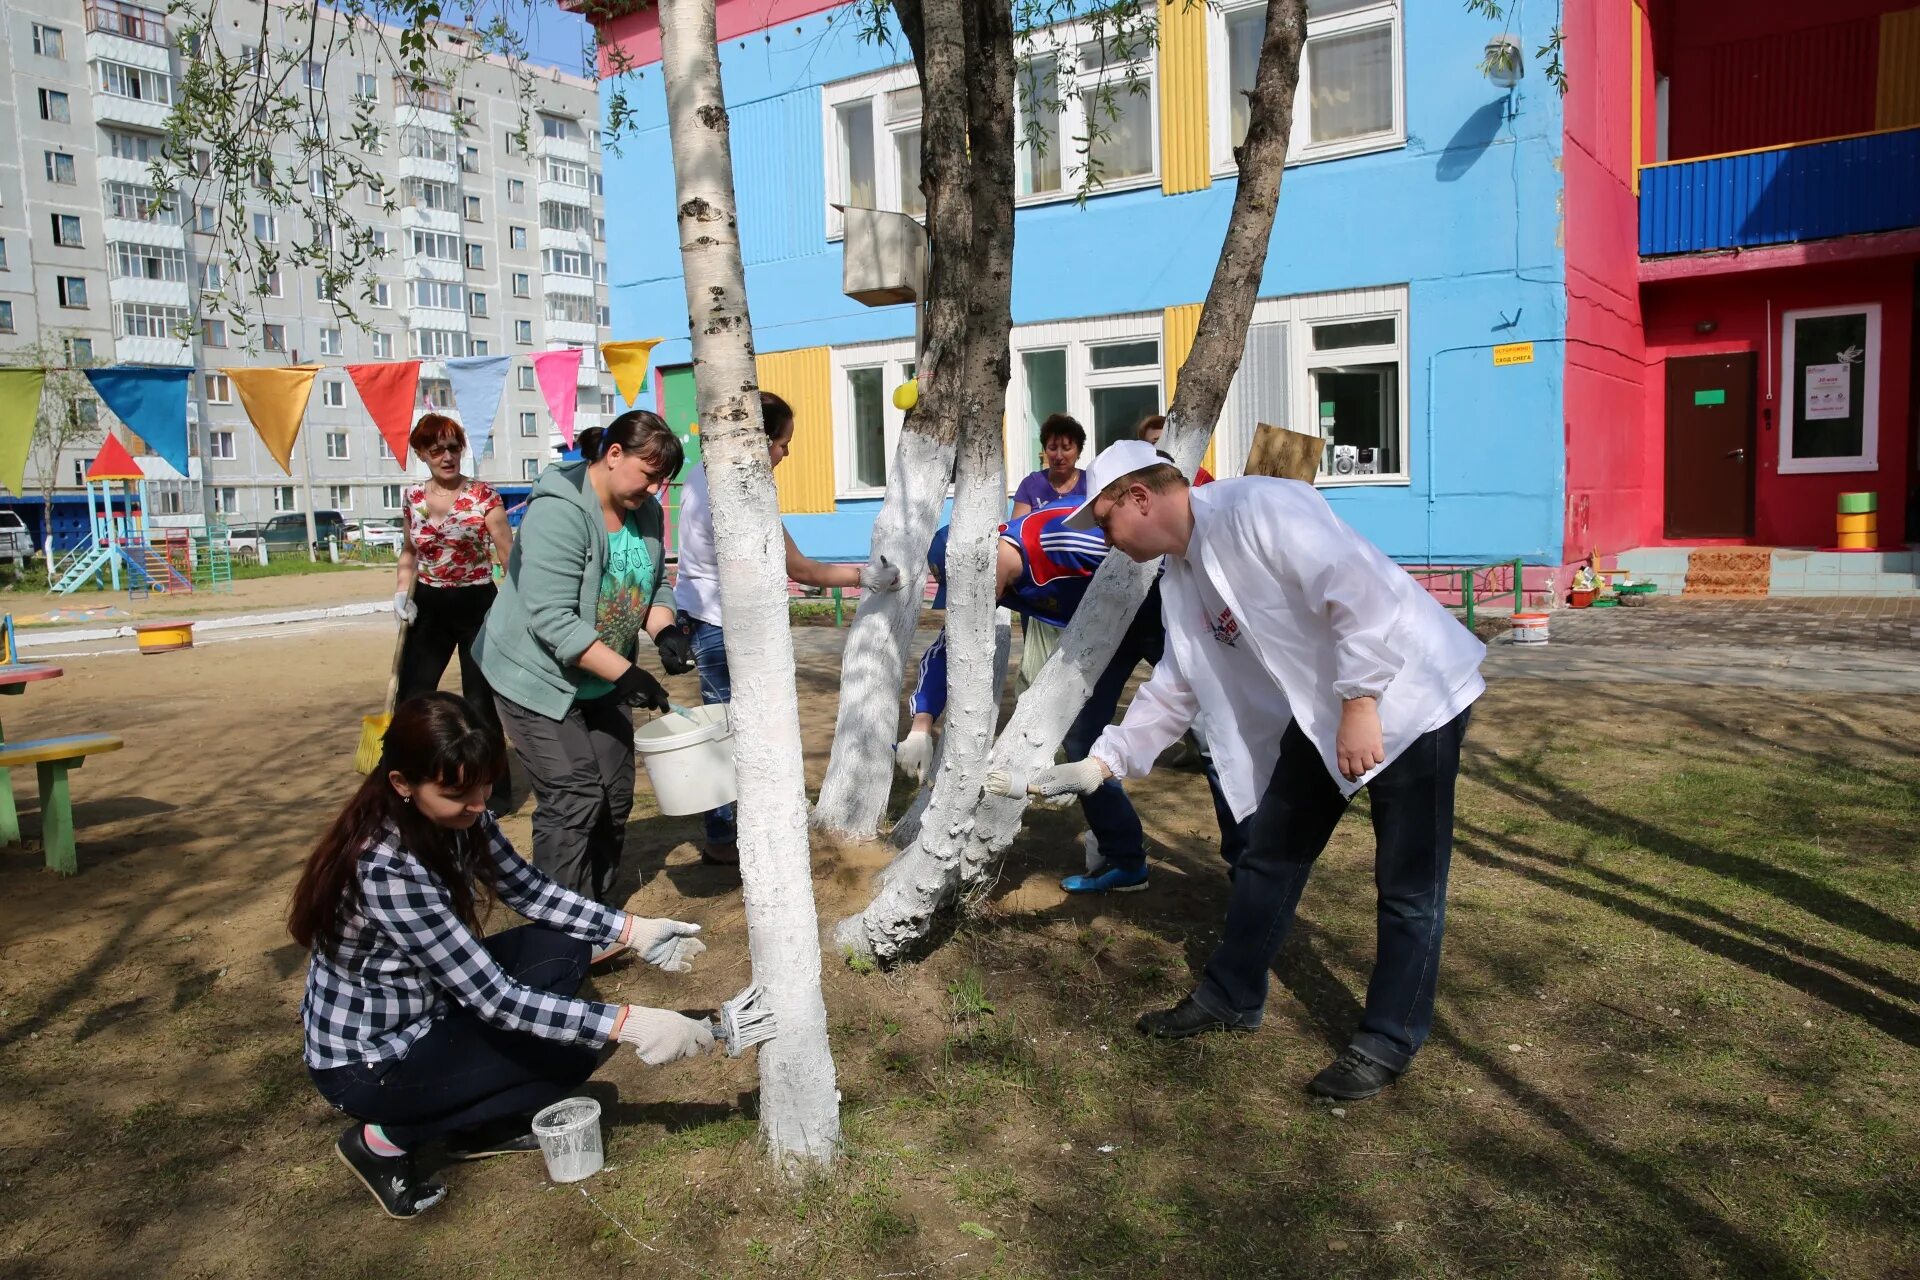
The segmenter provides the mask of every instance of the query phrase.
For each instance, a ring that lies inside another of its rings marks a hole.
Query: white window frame
[[[329,489],[329,496],[332,501],[332,509],[344,513],[354,511],[354,487],[350,484],[330,484]]]
[[[1155,311],[1017,326],[1012,335],[1012,373],[1008,383],[1007,420],[1007,460],[1009,493],[1038,466],[1040,443],[1036,424],[1028,423],[1024,355],[1030,352],[1065,349],[1067,353],[1066,381],[1068,396],[1066,411],[1086,429],[1087,441],[1078,465],[1085,470],[1098,453],[1091,391],[1099,387],[1141,385],[1150,381],[1159,383],[1162,412],[1168,401],[1164,371],[1166,360],[1162,312]],[[1149,373],[1146,366],[1097,371],[1092,368],[1091,352],[1094,347],[1149,340],[1160,344],[1160,360]]]
[[[236,486],[216,486],[209,490],[212,511],[216,514],[229,515],[237,513],[238,503],[238,491]]]
[[[322,407],[344,407],[344,381],[337,379],[327,379],[322,382]],[[347,454],[343,453],[339,457],[346,458]]]
[[[231,430],[215,430],[209,433],[209,455],[214,460],[237,460],[237,446],[236,433]],[[226,400],[218,403],[228,403]]]
[[[404,493],[404,486],[397,484],[382,484],[381,489],[381,504],[384,510],[397,511],[401,509]]]
[[[543,460],[537,457],[529,457],[522,460],[522,479],[528,481],[537,480],[543,465]]]
[[[233,401],[231,383],[227,374],[215,372],[206,372],[202,374],[205,399],[209,405],[230,405]]]
[[[911,339],[845,346],[832,351],[832,407],[834,424],[835,474],[836,497],[854,499],[884,496],[885,486],[866,486],[857,482],[853,405],[848,376],[853,370],[882,367],[885,466],[889,474],[906,414],[893,405],[892,392],[906,377],[905,367],[915,364],[915,347]]]
[[[319,346],[321,355],[338,356],[343,355],[343,331],[337,327],[322,327],[319,331]]]
[[[1337,15],[1309,20],[1306,41],[1303,45],[1286,162],[1288,167],[1405,147],[1406,139],[1405,23],[1401,0],[1383,0],[1376,4]],[[1391,25],[1393,102],[1391,130],[1316,146],[1311,143],[1311,70],[1307,47],[1313,40],[1385,25]],[[1264,0],[1227,0],[1208,11],[1209,102],[1211,166],[1215,178],[1236,174],[1230,130],[1232,93],[1227,33],[1227,17],[1240,9],[1265,7]]]
[[[390,360],[393,356],[393,333],[377,331],[370,335],[371,357],[378,360]]]
[[[1096,35],[1091,24],[1074,21],[1046,28],[1022,39],[1015,51],[1017,69],[1036,58],[1077,59],[1071,77],[1062,74],[1057,81],[1062,103],[1059,131],[1061,154],[1061,188],[1055,191],[1016,196],[1017,207],[1077,200],[1084,180],[1083,158],[1076,140],[1087,136],[1086,113],[1079,90],[1078,49]],[[1150,42],[1133,62],[1144,64],[1145,90],[1137,95],[1123,89],[1131,97],[1137,96],[1145,105],[1151,121],[1152,168],[1144,174],[1101,183],[1089,191],[1090,196],[1161,186],[1163,165],[1159,94],[1163,72],[1159,64],[1157,43]],[[1116,61],[1100,69],[1089,81],[1091,88],[1109,80],[1126,86],[1128,63]],[[1025,130],[1016,85],[1015,124],[1017,146]]]
[[[330,429],[324,432],[324,442],[325,456],[327,460],[350,460],[350,442],[349,433],[343,429]],[[327,385],[338,386],[336,382]]]
[[[288,485],[271,486],[272,512],[277,513],[296,513],[300,511],[294,486]]]
[[[915,69],[911,63],[822,87],[822,135],[824,142],[827,239],[834,242],[844,238],[844,220],[837,206],[845,203],[848,169],[839,120],[840,109],[871,99],[875,155],[875,198],[879,208],[899,213],[899,169],[894,134],[921,129],[920,119],[890,123],[884,118],[886,94],[919,86]]]
[[[540,435],[537,414],[532,411],[519,411],[519,436],[523,438],[536,438]]]
[[[1862,303],[1785,311],[1781,316],[1780,401],[1783,411],[1783,429],[1779,431],[1778,473],[1782,474],[1804,474],[1876,472],[1879,468],[1878,454],[1881,371],[1884,350],[1881,303]],[[1794,395],[1796,321],[1803,319],[1855,314],[1865,314],[1867,331],[1866,372],[1862,401],[1862,452],[1852,457],[1795,458],[1792,451],[1801,406]]]

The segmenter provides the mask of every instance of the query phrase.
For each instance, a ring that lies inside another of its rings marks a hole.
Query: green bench
[[[0,843],[15,844],[21,840],[9,769],[32,764],[37,768],[42,820],[42,840],[47,868],[68,875],[77,873],[77,852],[68,778],[69,772],[82,766],[88,756],[122,749],[123,739],[109,734],[83,734],[57,738],[14,742],[0,745]]]

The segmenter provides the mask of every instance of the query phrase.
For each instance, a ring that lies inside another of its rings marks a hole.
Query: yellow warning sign
[[[1530,342],[1523,342],[1495,346],[1492,350],[1492,361],[1495,367],[1532,363],[1534,359],[1534,344]]]

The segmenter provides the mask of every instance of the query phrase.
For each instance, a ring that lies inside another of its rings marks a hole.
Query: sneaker
[[[1231,1022],[1205,1009],[1190,996],[1182,999],[1174,1008],[1143,1014],[1135,1024],[1141,1033],[1156,1039],[1180,1039],[1218,1031],[1249,1033],[1256,1028],[1245,1024]]]
[[[1314,1095],[1344,1101],[1360,1100],[1372,1097],[1397,1080],[1401,1073],[1372,1060],[1350,1046],[1332,1063],[1322,1070],[1309,1084],[1308,1089]]]
[[[385,1158],[376,1154],[366,1145],[363,1125],[356,1123],[343,1133],[336,1144],[336,1154],[375,1197],[384,1212],[394,1219],[410,1219],[439,1203],[448,1194],[445,1184],[437,1180],[418,1178],[411,1154]]]
[[[1062,889],[1070,894],[1117,893],[1144,891],[1148,883],[1148,871],[1145,863],[1129,868],[1109,863],[1096,874],[1076,875],[1063,878]]]
[[[456,1135],[447,1147],[446,1156],[451,1161],[471,1161],[512,1154],[536,1152],[540,1149],[538,1140],[530,1131],[498,1140],[488,1140],[475,1135]]]

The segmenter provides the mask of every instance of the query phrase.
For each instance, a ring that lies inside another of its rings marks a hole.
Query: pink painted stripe
[[[735,39],[841,6],[845,0],[718,0],[716,7],[717,40]],[[600,27],[608,43],[623,52],[631,67],[642,67],[662,60],[658,6],[649,5],[644,10],[618,18]],[[602,49],[599,56],[599,74],[603,79],[613,74],[608,49]]]
[[[1637,276],[1643,284],[1791,267],[1852,261],[1920,253],[1920,229],[1857,235],[1829,240],[1641,260]]]

